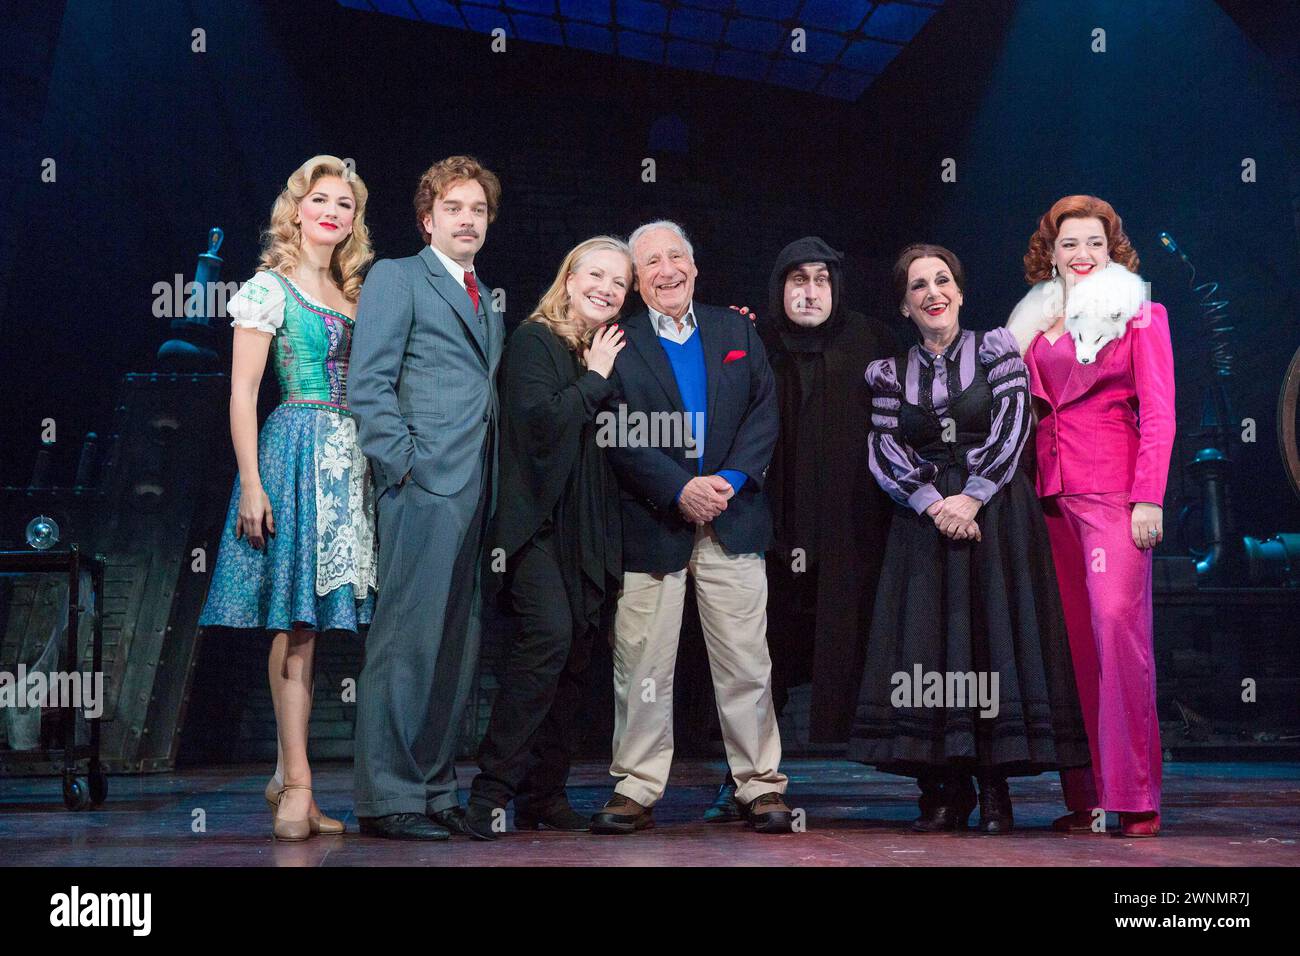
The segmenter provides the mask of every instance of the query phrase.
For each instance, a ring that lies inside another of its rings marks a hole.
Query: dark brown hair
[[[911,264],[918,259],[930,257],[938,258],[946,263],[959,290],[964,291],[964,272],[960,261],[954,253],[940,245],[921,243],[915,243],[905,247],[900,253],[894,265],[892,273],[893,285],[897,299],[900,303],[905,299],[909,269]]]

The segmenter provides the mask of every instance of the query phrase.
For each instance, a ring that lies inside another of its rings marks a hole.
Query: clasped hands
[[[926,509],[926,514],[930,516],[941,533],[954,540],[982,540],[980,529],[974,519],[982,503],[977,499],[962,492],[936,502]]]
[[[677,503],[680,513],[689,521],[697,525],[709,523],[726,509],[728,500],[735,494],[735,490],[727,479],[715,474],[696,477],[687,482],[679,495]]]

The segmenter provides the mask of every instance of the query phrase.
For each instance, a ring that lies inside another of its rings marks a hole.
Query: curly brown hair
[[[1037,230],[1030,238],[1028,248],[1023,260],[1026,282],[1032,285],[1052,278],[1052,250],[1063,220],[1073,218],[1097,218],[1102,222],[1106,235],[1109,258],[1136,274],[1140,260],[1123,229],[1122,219],[1108,202],[1092,195],[1070,195],[1060,199],[1040,218]]]
[[[494,222],[498,212],[501,193],[501,186],[498,177],[479,163],[475,158],[465,155],[455,155],[434,163],[421,177],[414,198],[417,223],[423,242],[429,244],[431,237],[423,222],[424,217],[431,216],[435,202],[451,188],[464,181],[475,180],[479,182],[485,193],[488,209],[488,223]]]

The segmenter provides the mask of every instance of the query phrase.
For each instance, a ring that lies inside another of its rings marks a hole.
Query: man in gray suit
[[[414,202],[425,249],[408,258],[376,262],[361,293],[352,347],[348,398],[358,423],[360,443],[374,467],[379,541],[377,608],[366,640],[364,665],[358,683],[355,764],[356,811],[362,833],[395,839],[440,840],[454,831],[469,834],[458,800],[454,761],[463,712],[474,687],[480,643],[481,569],[484,529],[494,506],[498,402],[495,381],[505,330],[487,285],[476,279],[472,264],[498,208],[501,187],[496,176],[468,156],[454,156],[434,164],[422,177]]]

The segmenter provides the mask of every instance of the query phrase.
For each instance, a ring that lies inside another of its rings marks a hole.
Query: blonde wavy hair
[[[584,366],[583,355],[597,329],[587,329],[581,320],[570,316],[571,299],[566,288],[568,275],[577,271],[588,256],[599,251],[614,251],[622,254],[628,261],[629,294],[633,272],[633,262],[629,245],[615,236],[602,235],[585,240],[574,247],[566,254],[549,289],[544,293],[535,309],[525,321],[543,323],[577,355]]]
[[[362,282],[362,274],[373,258],[365,214],[368,192],[364,182],[343,160],[331,155],[318,155],[309,159],[295,170],[274,202],[269,224],[264,232],[259,270],[269,270],[287,274],[292,273],[300,261],[302,237],[300,224],[294,222],[300,204],[320,178],[332,176],[342,179],[351,187],[355,201],[354,219],[350,235],[336,246],[331,257],[330,272],[333,280],[349,301],[357,302]]]

